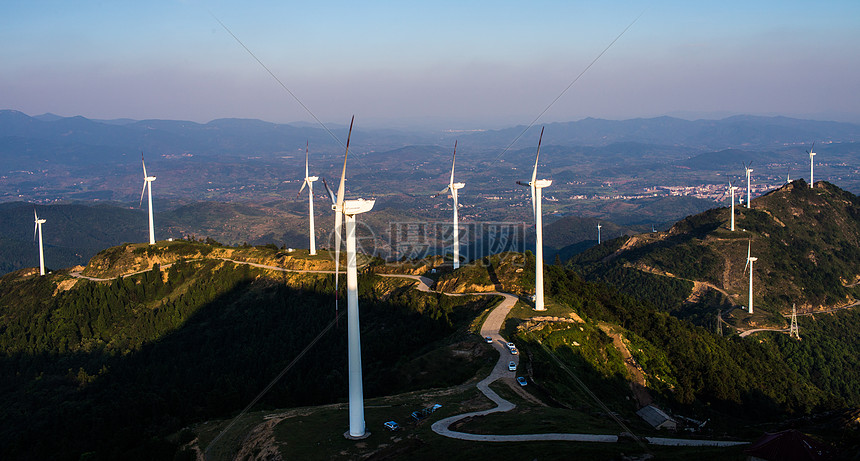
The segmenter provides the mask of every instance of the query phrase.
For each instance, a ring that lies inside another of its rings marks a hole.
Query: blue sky
[[[202,122],[225,117],[257,118],[275,122],[309,121],[313,118],[216,22],[215,15],[321,120],[345,123],[354,112],[367,125],[402,127],[424,123],[435,127],[483,128],[530,123],[636,16],[643,15],[587,73],[543,115],[541,122],[576,120],[585,117],[620,119],[663,115],[714,118],[740,113],[791,116],[860,122],[860,2],[729,1],[715,2],[664,1],[408,2],[274,2],[168,1],[13,1],[4,5],[0,17],[0,107],[36,114],[82,115],[91,118],[184,119]]]

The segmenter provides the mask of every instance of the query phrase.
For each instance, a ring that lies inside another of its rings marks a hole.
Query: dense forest
[[[190,423],[239,411],[335,317],[332,276],[291,274],[279,277],[245,265],[210,260],[178,263],[163,271],[158,266],[145,273],[104,283],[80,280],[64,291],[53,277],[17,277],[15,272],[0,279],[0,303],[4,308],[0,323],[0,406],[4,423],[0,432],[3,459],[76,459],[84,453],[92,459],[170,459],[179,441],[167,437]],[[370,396],[459,383],[472,376],[481,364],[435,351],[464,333],[469,321],[494,302],[491,297],[453,298],[421,293],[365,273],[359,280],[366,395]],[[346,394],[346,319],[342,319],[261,401],[261,407],[282,407],[327,403],[341,400]],[[436,368],[446,371],[421,375],[414,370]]]
[[[534,367],[536,375],[549,374],[545,378],[559,386],[575,386],[564,378],[539,351],[538,340],[549,347],[571,367],[590,377],[593,389],[609,398],[625,381],[626,377],[620,360],[608,346],[608,337],[594,326],[600,321],[624,327],[634,357],[648,375],[660,378],[649,380],[649,388],[665,405],[683,408],[701,408],[702,404],[723,415],[742,414],[750,420],[773,420],[784,417],[860,405],[860,358],[856,355],[860,342],[856,333],[860,327],[860,313],[851,311],[800,318],[803,339],[799,341],[779,333],[760,333],[758,337],[719,336],[713,330],[700,327],[601,282],[588,282],[575,272],[558,266],[547,266],[546,277],[549,297],[578,313],[587,322],[584,327],[559,324],[536,331],[519,331],[519,340],[533,351],[541,366]],[[586,347],[573,347],[574,341]]]

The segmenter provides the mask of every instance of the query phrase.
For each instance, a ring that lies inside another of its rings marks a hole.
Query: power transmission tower
[[[798,339],[801,339],[799,334],[799,330],[797,322],[796,308],[796,304],[793,304],[792,312],[791,321],[789,332],[790,337],[794,337]]]

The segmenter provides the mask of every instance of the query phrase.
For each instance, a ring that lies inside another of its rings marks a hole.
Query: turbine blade
[[[751,241],[752,240],[748,241],[748,253],[747,258],[748,260],[751,256]]]
[[[34,231],[34,243],[36,239],[36,234],[38,226],[38,217],[36,213],[35,206],[34,208],[34,216],[35,220]]]
[[[809,152],[814,152],[814,143],[815,143],[814,141]]]
[[[306,141],[306,171],[305,178],[309,177],[309,141]]]
[[[296,197],[298,198],[301,193],[304,189],[308,182],[306,178],[303,182],[302,186],[301,186],[299,191],[298,192]]]
[[[344,198],[345,180],[345,176],[347,160],[352,128],[353,128],[354,114],[351,120],[347,141],[345,153],[343,167],[337,194],[337,200],[336,204],[340,207],[342,206]]]
[[[323,184],[325,189],[329,195],[332,203],[333,205],[337,203],[336,198],[334,193],[329,187],[324,177],[323,179]]]
[[[454,153],[453,151],[452,166],[451,175],[449,184],[453,186],[454,180],[454,172],[456,156],[457,142],[457,140],[455,140]]]
[[[143,168],[143,175],[145,179],[147,176],[144,159],[143,152],[141,152],[141,157]]]
[[[439,196],[445,193],[450,189],[452,190],[452,195],[454,190],[454,189],[449,186],[446,186],[444,189],[435,194],[430,197],[433,198],[434,198]]]
[[[143,186],[142,192],[140,198],[139,207],[143,206],[142,205],[142,201],[144,194],[146,190],[147,183],[145,179]]]
[[[542,140],[542,136],[544,131],[544,127],[542,127],[539,139],[539,143],[537,148],[535,165],[534,166],[531,182],[534,183],[536,180],[536,175],[539,158],[539,154]],[[533,195],[534,197],[534,193],[533,191]]]
[[[516,184],[526,187],[530,187],[530,184],[520,181],[516,181]]]
[[[533,210],[533,216],[536,221],[537,216],[536,205],[536,189],[533,185],[530,189],[531,194],[531,198]]]

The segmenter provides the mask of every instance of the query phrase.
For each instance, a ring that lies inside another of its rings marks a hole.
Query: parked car
[[[515,348],[511,348],[510,351],[511,354],[514,355],[518,355],[518,350]]]
[[[388,430],[392,431],[396,431],[400,429],[400,426],[394,421],[388,421],[384,423],[384,425]]]
[[[491,344],[493,343],[493,341],[492,337],[488,336],[487,336],[484,338],[486,343]]]
[[[527,381],[526,378],[522,376],[517,378],[517,381],[520,386],[525,386],[527,385]]]
[[[516,348],[515,344],[511,342],[507,342],[506,344],[509,349],[514,349]]]
[[[508,367],[510,371],[516,371],[517,367],[517,365],[514,361],[510,361]]]

